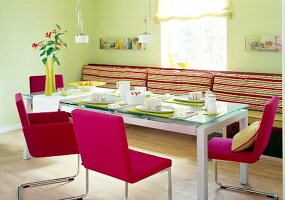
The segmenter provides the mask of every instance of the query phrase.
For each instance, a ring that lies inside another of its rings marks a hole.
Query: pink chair
[[[30,93],[42,92],[45,91],[45,75],[41,75],[37,76],[31,76],[29,77],[30,89]],[[55,75],[55,77],[56,89],[64,87],[63,75],[59,74],[57,75]]]
[[[44,157],[67,155],[72,154],[79,154],[74,128],[72,123],[70,123],[68,113],[60,111],[56,112],[34,113],[27,113],[24,104],[21,93],[17,93],[15,96],[16,104],[22,127],[26,143],[29,151],[32,156],[37,158]],[[20,199],[20,189],[26,188],[57,183],[73,181],[75,177],[79,174],[80,160],[79,155],[78,155],[77,174],[72,176],[47,180],[27,183],[19,185],[17,188],[17,199]],[[68,199],[80,199],[82,195],[77,197],[71,197]]]
[[[232,143],[232,139],[226,138],[215,137],[210,140],[208,144],[208,157],[211,159],[230,161],[243,163],[247,163],[251,164],[256,162],[262,154],[266,147],[268,143],[270,136],[278,103],[278,97],[273,96],[269,102],[265,105],[260,125],[256,139],[252,150],[248,150],[236,152],[232,152],[231,149]],[[226,189],[235,190],[243,192],[248,192],[257,194],[265,196],[276,199],[280,199],[277,195],[270,193],[242,187],[225,184],[219,182],[217,172],[217,161],[214,161],[215,167],[215,181],[221,188]]]
[[[125,182],[125,200],[128,200],[128,183],[134,183],[160,172],[166,170],[168,171],[168,199],[172,200],[171,170],[172,160],[152,155],[129,149],[128,146],[123,118],[119,116],[103,113],[77,109],[72,112],[72,114],[77,141],[83,165],[86,168],[87,178],[88,176],[88,170],[92,170],[104,174],[121,180]],[[88,178],[86,183],[88,186]]]

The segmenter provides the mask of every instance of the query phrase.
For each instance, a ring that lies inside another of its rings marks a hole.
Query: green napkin
[[[81,105],[94,107],[107,108],[108,106],[108,104],[103,104],[89,103],[81,101],[75,101],[76,104]]]
[[[164,100],[164,102],[171,103],[179,104],[183,105],[196,106],[203,106],[204,104],[204,102],[191,102],[181,101],[173,99],[166,99],[168,100]]]
[[[174,112],[170,113],[155,113],[151,112],[141,111],[135,108],[130,108],[126,110],[129,110],[127,111],[132,113],[143,114],[156,116],[163,117],[172,117]]]

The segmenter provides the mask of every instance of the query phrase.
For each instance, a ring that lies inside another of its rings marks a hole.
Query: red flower
[[[31,47],[36,49],[38,45],[39,44],[34,43],[31,45],[33,46]]]
[[[50,38],[51,38],[51,34],[53,34],[51,32],[47,32],[45,36],[45,37]]]

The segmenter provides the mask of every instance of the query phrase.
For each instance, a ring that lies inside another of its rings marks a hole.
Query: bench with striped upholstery
[[[262,111],[264,106],[269,99],[273,96],[278,96],[280,100],[279,101],[278,108],[274,123],[274,127],[281,128],[282,126],[282,78],[281,74],[273,74],[251,73],[224,72],[223,72],[218,72],[214,74],[213,91],[217,98],[217,100],[224,101],[240,103],[248,104],[249,114],[249,124],[253,123],[252,122],[260,120],[262,116]]]
[[[186,94],[192,91],[202,91],[204,92],[211,89],[212,81],[213,77],[213,73],[205,71],[191,70],[164,69],[158,68],[148,68],[147,87],[149,91],[156,93],[160,93],[181,94]]]
[[[116,85],[117,82],[123,80],[130,81],[132,90],[134,86],[146,86],[147,76],[147,68],[143,67],[129,66],[107,65],[99,64],[90,64],[88,65],[84,65],[82,71],[82,80],[87,81],[99,81],[106,82],[106,85],[105,85],[101,87],[112,88],[117,88]]]
[[[186,94],[192,91],[202,91],[204,92],[210,89],[216,94],[218,100],[223,101],[242,103],[249,105],[249,123],[260,120],[262,115],[262,110],[265,104],[273,95],[279,97],[280,99],[278,107],[278,112],[275,118],[274,127],[281,128],[282,126],[282,78],[281,74],[268,74],[245,72],[204,71],[202,70],[176,69],[152,67],[127,66],[122,65],[89,64],[83,66],[82,75],[82,80],[93,80],[106,82],[105,88],[116,88],[116,83],[121,80],[130,80],[132,88],[135,86],[147,86],[148,90],[155,93]]]
[[[280,75],[258,74],[254,73],[250,74],[226,73],[215,73],[214,78],[213,91],[216,95],[218,100],[248,104],[250,110],[262,110],[267,101],[273,96],[278,96],[280,99],[278,107],[278,113],[282,112],[282,76]]]

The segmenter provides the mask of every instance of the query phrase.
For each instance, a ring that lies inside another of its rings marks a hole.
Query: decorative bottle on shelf
[[[208,96],[207,109],[208,114],[216,114],[217,112],[216,97],[215,95],[211,94]]]

